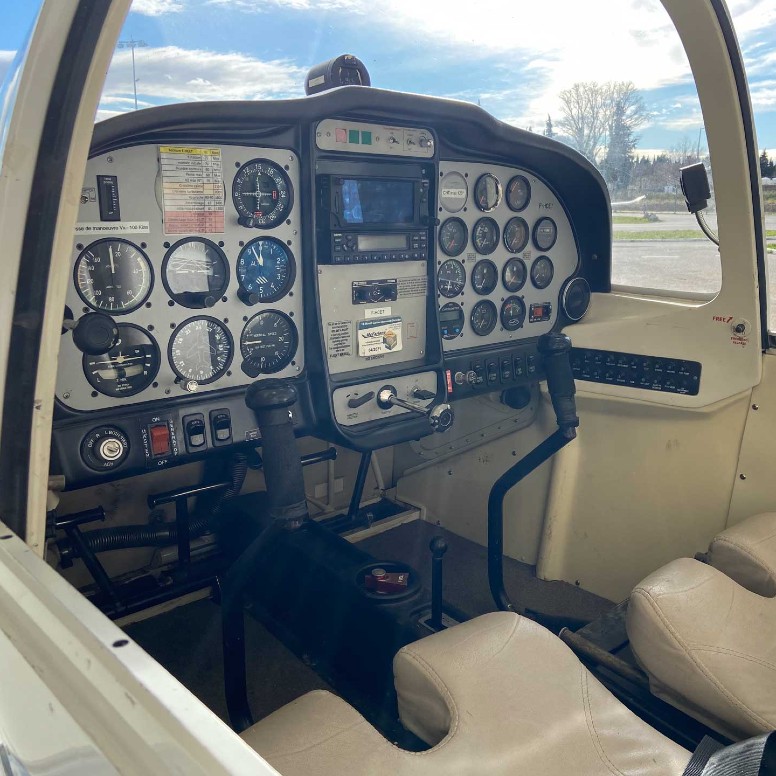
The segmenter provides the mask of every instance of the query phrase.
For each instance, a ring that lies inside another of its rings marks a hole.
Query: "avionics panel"
[[[491,164],[441,161],[436,213],[441,222],[437,231],[437,289],[441,335],[444,353],[519,342],[551,331],[557,322],[561,290],[568,279],[578,270],[579,256],[574,234],[564,207],[553,191],[537,176],[523,169]]]
[[[94,157],[88,162],[71,256],[72,278],[66,297],[67,314],[77,321],[91,312],[106,314],[118,325],[119,341],[108,353],[86,354],[77,348],[71,331],[62,334],[56,396],[69,409],[91,411],[186,395],[186,391],[208,392],[247,385],[264,376],[297,377],[304,367],[303,304],[301,262],[303,254],[301,212],[294,195],[299,189],[299,159],[289,150],[209,144],[183,146],[164,143],[123,148]]]

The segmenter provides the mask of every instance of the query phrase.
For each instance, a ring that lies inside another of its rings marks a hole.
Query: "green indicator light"
[[[359,139],[359,130],[349,130],[349,143],[354,144],[359,144],[360,140]]]
[[[361,144],[368,145],[372,145],[372,135],[371,131],[361,131]]]

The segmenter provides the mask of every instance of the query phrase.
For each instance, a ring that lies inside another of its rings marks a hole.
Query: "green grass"
[[[665,230],[643,231],[623,231],[613,231],[613,237],[615,241],[652,240],[652,241],[694,239],[700,239],[705,237],[703,233],[699,230]],[[776,238],[776,230],[766,230],[766,238]],[[776,244],[768,244],[769,250],[776,250]]]
[[[627,216],[615,215],[612,220],[615,225],[647,224],[651,222],[642,216]]]

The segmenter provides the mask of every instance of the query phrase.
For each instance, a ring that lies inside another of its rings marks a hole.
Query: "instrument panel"
[[[261,376],[296,377],[304,368],[304,339],[301,335],[304,296],[299,265],[304,252],[300,208],[294,204],[300,176],[299,157],[291,151],[270,148],[204,144],[195,146],[147,145],[121,149],[89,159],[72,252],[73,281],[68,290],[66,319],[99,312],[111,316],[118,327],[118,342],[105,353],[82,353],[68,329],[63,330],[56,396],[69,410],[92,411],[247,385]]]
[[[524,169],[504,166],[442,161],[439,168],[437,283],[440,329],[445,353],[494,345],[503,345],[539,336],[551,330],[557,319],[560,294],[563,286],[578,270],[579,254],[570,221],[559,199],[542,180]]]

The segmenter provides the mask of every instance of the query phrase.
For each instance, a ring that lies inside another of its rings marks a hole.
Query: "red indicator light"
[[[342,128],[335,128],[335,139],[337,143],[347,143],[347,134],[346,129]]]
[[[452,377],[451,370],[447,369],[446,372],[446,377],[447,393],[452,395],[453,389],[453,381]]]

